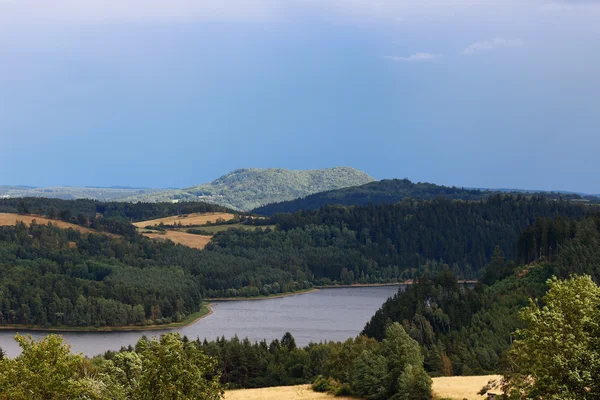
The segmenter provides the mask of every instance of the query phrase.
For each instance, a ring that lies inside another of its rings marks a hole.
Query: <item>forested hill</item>
[[[364,334],[381,340],[388,324],[394,321],[401,322],[409,334],[421,344],[427,369],[434,375],[456,374],[460,375],[481,374],[498,371],[505,353],[514,338],[513,333],[524,325],[518,318],[519,310],[529,304],[529,298],[541,298],[548,288],[546,280],[553,276],[564,279],[574,275],[590,275],[596,282],[600,282],[600,214],[594,214],[578,220],[558,216],[551,218],[540,218],[520,235],[516,242],[518,249],[515,257],[505,257],[501,247],[497,247],[482,279],[483,283],[470,290],[459,284],[454,276],[447,270],[436,276],[424,276],[413,285],[386,302],[365,327]]]
[[[314,285],[395,282],[448,268],[464,279],[482,276],[482,268],[490,261],[495,245],[501,246],[509,257],[517,259],[520,250],[526,259],[540,253],[538,246],[557,247],[550,230],[539,236],[535,231],[519,242],[519,233],[542,217],[584,218],[594,207],[537,197],[494,195],[488,199],[477,201],[437,199],[429,201],[407,200],[391,205],[372,205],[356,207],[328,206],[315,211],[278,215],[267,222],[277,226],[254,230],[230,229],[216,234],[203,250],[150,240],[137,234],[129,221],[144,216],[183,211],[175,204],[143,204],[111,203],[115,208],[102,209],[103,203],[79,201],[65,202],[57,200],[26,199],[18,202],[4,201],[0,205],[24,211],[54,214],[87,226],[97,224],[118,235],[99,235],[37,224],[0,227],[0,324],[30,324],[48,326],[105,326],[159,323],[178,321],[198,311],[202,297],[248,297],[283,293],[310,288]],[[218,207],[209,205],[182,203],[187,207]]]
[[[407,179],[392,179],[373,182],[362,185],[316,193],[305,197],[293,200],[270,204],[254,209],[253,212],[262,215],[269,216],[278,213],[291,213],[302,210],[316,209],[326,205],[336,204],[350,206],[354,205],[381,204],[389,204],[396,203],[406,198],[425,200],[441,197],[448,199],[477,200],[489,196],[490,192],[478,190],[444,186],[428,183],[414,183]]]
[[[329,190],[364,184],[375,180],[367,174],[350,167],[339,167],[330,169],[312,170],[260,169],[255,168],[243,169],[238,169],[223,176],[210,183],[179,190],[166,191],[152,194],[143,194],[130,197],[128,201],[143,201],[148,202],[177,200],[184,201],[202,201],[222,205],[233,209],[246,211],[270,203],[294,199],[315,193]]]

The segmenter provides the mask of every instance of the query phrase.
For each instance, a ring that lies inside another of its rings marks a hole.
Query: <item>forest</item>
[[[261,215],[270,216],[280,213],[293,213],[304,210],[314,210],[328,205],[365,206],[371,204],[395,204],[405,199],[424,200],[431,200],[442,197],[448,200],[480,200],[497,194],[501,192],[509,193],[514,195],[521,194],[525,196],[542,195],[547,199],[592,203],[598,203],[600,199],[595,196],[589,196],[583,197],[577,194],[565,193],[540,192],[536,193],[524,191],[470,189],[444,186],[425,182],[412,182],[407,179],[386,179],[362,185],[320,192],[297,199],[269,204],[254,209],[253,212]]]
[[[486,267],[481,283],[471,289],[459,284],[450,271],[422,276],[417,282],[387,301],[366,326],[363,332],[367,336],[381,340],[385,334],[385,327],[392,321],[401,322],[409,335],[419,343],[425,356],[425,368],[431,375],[467,375],[493,373],[507,367],[506,353],[514,339],[516,330],[525,326],[519,318],[519,310],[528,305],[530,298],[541,298],[548,289],[548,280],[553,276],[559,279],[566,279],[573,275],[588,276],[596,282],[600,282],[600,214],[595,214],[579,220],[560,217],[538,219],[535,224],[525,229],[518,239],[518,254],[514,260],[506,260],[500,247],[496,248],[491,261]]]
[[[448,269],[459,278],[478,278],[484,276],[484,270],[498,244],[508,259],[531,258],[540,250],[549,258],[556,252],[557,242],[573,236],[571,222],[544,230],[537,223],[519,238],[520,232],[538,219],[559,216],[581,218],[593,211],[591,207],[537,197],[497,195],[485,200],[469,202],[438,199],[430,201],[407,200],[394,205],[370,205],[362,207],[327,206],[320,210],[278,215],[269,220],[277,227],[251,230],[233,229],[217,233],[204,250],[148,239],[131,230],[120,236],[82,233],[39,224],[0,227],[0,324],[33,325],[47,327],[112,327],[128,325],[140,326],[178,322],[201,310],[202,299],[221,297],[249,297],[305,290],[316,285],[393,282],[439,272]],[[62,213],[89,215],[98,210],[103,211],[96,220],[104,220],[104,214],[128,227],[131,220],[166,214],[214,207],[201,204],[132,205],[117,203],[106,206],[99,202],[28,199],[24,204],[19,201],[2,203],[33,212],[55,209]]]

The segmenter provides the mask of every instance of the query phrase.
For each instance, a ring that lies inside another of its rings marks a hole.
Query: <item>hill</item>
[[[253,212],[263,215],[273,215],[277,213],[287,213],[310,209],[317,209],[325,205],[336,204],[350,206],[354,205],[381,204],[390,204],[398,202],[406,198],[410,198],[422,200],[427,200],[439,197],[444,197],[448,199],[477,200],[489,196],[490,193],[476,189],[468,189],[444,186],[428,183],[414,183],[407,179],[391,179],[372,182],[359,186],[350,187],[327,191],[288,201],[270,204],[254,209]]]
[[[276,203],[268,204],[253,210],[255,214],[270,216],[280,213],[292,213],[302,210],[310,210],[333,204],[348,206],[357,206],[370,204],[393,204],[407,198],[422,200],[429,200],[440,197],[452,200],[477,200],[486,198],[495,193],[519,193],[525,195],[541,195],[550,199],[561,199],[576,202],[597,204],[600,199],[594,196],[567,192],[547,192],[531,190],[485,189],[479,189],[452,187],[422,182],[415,183],[407,179],[390,179],[372,182],[359,186],[349,187],[317,193],[302,198]]]
[[[349,167],[337,167],[327,169],[313,170],[259,169],[255,168],[235,170],[209,183],[180,190],[172,190],[153,193],[145,193],[129,197],[125,200],[150,202],[165,201],[202,201],[221,205],[232,209],[245,211],[271,203],[285,201],[307,196],[314,193],[330,190],[359,185],[374,181],[368,174]]]
[[[75,187],[67,186],[45,187],[17,186],[0,186],[0,198],[12,198],[37,197],[54,198],[67,200],[80,199],[88,199],[104,201],[114,201],[123,199],[128,197],[161,192],[163,189],[136,188],[126,187]]]

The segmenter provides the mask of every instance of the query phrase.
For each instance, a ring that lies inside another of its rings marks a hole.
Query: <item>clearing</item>
[[[503,377],[499,375],[487,375],[485,376],[467,376],[441,377],[433,378],[433,388],[434,394],[441,398],[449,398],[459,400],[467,399],[468,400],[479,400],[487,398],[476,393],[491,380],[501,379]]]
[[[19,221],[23,222],[28,225],[30,225],[34,219],[38,224],[45,224],[49,223],[49,222],[58,227],[64,229],[72,228],[73,229],[85,233],[106,234],[108,233],[99,232],[92,229],[73,224],[66,222],[58,220],[54,220],[46,218],[40,216],[30,215],[25,215],[9,213],[0,213],[0,226],[8,226],[15,225]]]
[[[313,392],[310,385],[300,385],[298,386],[274,387],[259,389],[248,389],[227,391],[225,394],[225,400],[325,400],[323,399],[356,400],[348,397],[335,397],[328,394]]]
[[[139,228],[143,228],[147,226],[156,226],[160,224],[168,225],[172,225],[181,223],[183,226],[198,225],[204,225],[209,222],[215,223],[218,219],[222,219],[228,221],[234,218],[234,214],[218,212],[213,212],[209,213],[194,213],[182,215],[168,217],[144,221],[133,223],[133,225]]]
[[[332,399],[349,400],[352,398],[344,397],[336,397],[322,393],[313,392],[310,385],[301,385],[297,386],[277,387],[258,389],[250,389],[226,391],[225,396],[225,400],[319,400]],[[461,400],[465,399],[470,400],[481,400],[487,398],[476,393],[491,380],[501,379],[500,375],[488,375],[486,376],[471,376],[443,377],[433,378],[433,390],[436,398],[445,399]]]
[[[180,231],[174,231],[168,230],[160,232],[154,231],[143,231],[140,233],[149,238],[153,239],[164,240],[168,239],[175,243],[198,249],[203,249],[210,240],[211,240],[212,236],[208,236],[192,234]]]

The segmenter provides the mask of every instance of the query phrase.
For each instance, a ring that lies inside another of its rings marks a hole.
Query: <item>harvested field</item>
[[[470,400],[479,400],[487,398],[476,393],[491,380],[501,379],[501,375],[488,375],[486,376],[469,376],[443,377],[433,378],[433,388],[434,394],[440,398],[449,398],[459,400],[467,399]]]
[[[179,231],[165,231],[161,232],[147,231],[140,232],[145,236],[149,238],[160,240],[164,240],[168,239],[177,244],[181,244],[190,247],[199,249],[203,249],[206,245],[211,239],[211,236],[207,236],[191,234],[185,232]]]
[[[310,385],[300,385],[298,386],[276,387],[257,389],[233,390],[225,392],[225,400],[315,400],[334,399],[349,400],[352,398],[344,397],[335,397],[325,394],[312,391]],[[466,400],[482,400],[486,397],[477,395],[477,392],[491,380],[500,379],[500,375],[489,375],[487,376],[471,376],[445,377],[433,378],[433,390],[436,397],[440,399]]]
[[[248,389],[227,391],[225,394],[225,400],[324,400],[322,399],[357,400],[347,397],[336,397],[326,394],[312,391],[310,385],[298,385],[300,386],[276,387],[257,389]]]
[[[17,221],[21,221],[28,225],[34,220],[39,224],[43,224],[52,223],[60,228],[65,229],[71,228],[75,230],[79,231],[83,233],[94,233],[98,234],[103,232],[98,232],[88,228],[73,224],[58,220],[53,220],[46,218],[38,216],[30,215],[25,215],[9,213],[0,213],[0,226],[6,226],[15,225]]]
[[[203,225],[210,221],[210,222],[215,223],[218,219],[222,219],[228,221],[234,218],[234,215],[230,213],[225,213],[215,212],[213,213],[195,213],[183,215],[167,217],[163,218],[138,222],[134,223],[133,225],[139,228],[143,228],[147,226],[155,226],[161,223],[165,225],[172,225],[180,223],[184,226],[195,225]]]

